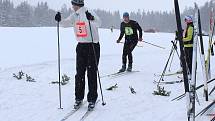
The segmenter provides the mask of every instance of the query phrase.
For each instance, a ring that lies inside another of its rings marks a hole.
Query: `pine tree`
[[[17,26],[22,27],[28,27],[32,26],[32,16],[33,10],[31,6],[26,2],[28,1],[25,1],[23,2],[19,5],[17,6],[16,11],[16,18]]]

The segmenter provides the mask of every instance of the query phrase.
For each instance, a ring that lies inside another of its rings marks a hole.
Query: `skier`
[[[113,32],[114,26],[111,26],[110,31],[111,29],[112,34]]]
[[[183,38],[184,36],[183,40],[184,46],[185,56],[187,64],[189,71],[190,75],[192,71],[192,62],[193,48],[193,44],[194,32],[194,28],[193,21],[191,16],[185,16],[185,24],[187,25],[186,28],[183,33]]]
[[[127,13],[126,11],[124,14],[123,12],[123,20],[125,20],[121,23],[120,30],[120,35],[117,41],[117,43],[121,43],[120,42],[124,35],[125,35],[125,41],[123,49],[122,60],[122,67],[119,71],[119,72],[123,72],[126,70],[127,56],[129,61],[128,63],[128,66],[127,71],[132,71],[132,65],[133,61],[132,52],[136,46],[138,42],[138,41],[142,41],[142,29],[138,23],[139,22],[133,21],[135,20],[130,20],[128,11]],[[139,32],[139,38],[138,36],[137,29]]]
[[[88,85],[89,91],[87,96],[87,100],[89,103],[88,108],[93,109],[98,96],[97,89],[97,74],[98,64],[100,56],[100,48],[99,39],[98,28],[101,24],[100,18],[92,11],[88,11],[88,10],[84,5],[84,0],[72,0],[71,3],[72,3],[72,7],[74,11],[70,16],[61,22],[61,26],[66,27],[74,26],[74,30],[78,43],[76,49],[76,65],[75,86],[75,101],[74,108],[77,109],[80,107],[83,102],[85,90],[85,74],[87,70],[88,83]],[[57,13],[55,17],[57,19],[61,17]],[[88,21],[90,21],[91,25],[91,30],[90,29]],[[91,33],[92,31],[92,36],[91,38]]]

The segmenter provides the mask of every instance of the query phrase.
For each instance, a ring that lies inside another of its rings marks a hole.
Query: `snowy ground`
[[[77,43],[75,40],[72,28],[66,29],[61,28],[61,34],[62,74],[66,74],[71,77],[70,83],[62,87],[62,102],[63,110],[58,109],[59,105],[58,92],[58,85],[51,84],[52,81],[57,81],[58,76],[57,63],[57,41],[56,28],[0,28],[1,38],[0,53],[1,57],[0,62],[0,117],[1,121],[60,121],[72,108],[74,101],[74,87],[75,63],[75,47]],[[175,97],[183,93],[183,83],[171,85],[164,85],[167,91],[171,91],[171,95],[168,97],[152,96],[153,91],[156,90],[156,84],[153,83],[154,80],[158,81],[159,77],[154,76],[155,72],[157,74],[161,73],[163,69],[170,51],[171,45],[170,41],[174,39],[174,34],[162,33],[148,34],[144,33],[144,40],[150,42],[166,47],[166,49],[157,48],[144,43],[140,43],[138,44],[144,47],[137,47],[134,52],[134,70],[141,71],[139,72],[117,78],[111,78],[107,77],[101,79],[104,93],[104,98],[107,104],[106,106],[102,106],[100,101],[93,113],[85,121],[186,121],[186,103],[185,99],[178,101],[170,101]],[[116,29],[113,34],[108,30],[100,30],[101,44],[101,55],[99,68],[100,70],[101,76],[116,72],[121,66],[121,62],[122,44],[116,44],[115,42],[118,37],[119,33]],[[17,73],[21,70],[36,79],[35,82],[26,82],[25,79],[21,80],[17,80],[13,77],[13,73]],[[68,121],[78,121],[87,109],[87,103],[80,110],[68,119]],[[202,95],[203,90],[201,88],[198,92],[201,105],[197,105],[197,113],[211,101],[206,104]],[[179,63],[177,56],[175,56],[171,70],[173,72],[177,71]],[[199,65],[198,70],[197,85],[202,84],[202,79],[201,68]],[[165,77],[165,81],[173,81],[180,80],[175,76]],[[106,88],[116,84],[118,84],[118,88],[113,91],[107,91]],[[212,117],[203,116],[197,119],[199,121],[208,121]],[[212,58],[212,77],[215,77],[213,62],[214,64],[214,58]],[[129,86],[133,87],[137,93],[133,95],[130,91]],[[214,100],[214,93],[210,98],[210,100]],[[214,82],[209,87],[210,90],[214,85]],[[212,109],[210,113],[214,113]],[[101,101],[101,96],[98,97]]]

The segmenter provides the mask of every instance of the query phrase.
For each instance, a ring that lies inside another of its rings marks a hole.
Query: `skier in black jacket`
[[[117,41],[117,43],[121,43],[120,42],[124,35],[125,35],[125,41],[123,50],[122,59],[122,68],[118,71],[120,72],[124,72],[126,69],[127,57],[128,55],[128,61],[129,59],[127,71],[132,71],[132,65],[133,61],[132,52],[136,46],[138,42],[143,40],[142,37],[142,29],[138,23],[138,22],[129,19],[129,14],[130,13],[126,12],[123,15],[123,19],[125,20],[121,23],[120,30],[121,31],[120,36]],[[138,34],[137,29],[139,32],[139,37]]]

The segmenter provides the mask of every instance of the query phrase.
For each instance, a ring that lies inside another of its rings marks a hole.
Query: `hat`
[[[189,16],[185,16],[184,20],[188,21],[189,22],[193,22],[192,16],[188,15]]]
[[[72,5],[77,5],[75,6],[83,7],[84,5],[84,0],[73,0],[71,1]]]
[[[124,12],[123,15],[123,17],[129,17],[129,13],[128,12]]]

